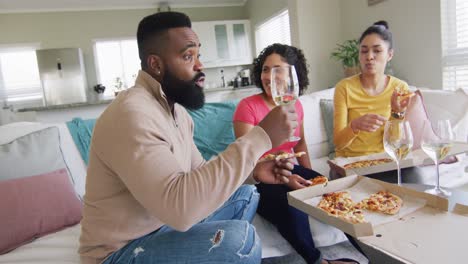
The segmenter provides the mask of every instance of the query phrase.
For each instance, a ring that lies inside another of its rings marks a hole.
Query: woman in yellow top
[[[336,157],[347,157],[367,155],[384,151],[383,144],[383,130],[385,121],[391,118],[402,119],[409,99],[399,99],[394,89],[408,90],[408,85],[403,81],[384,73],[387,64],[393,57],[393,46],[392,35],[388,28],[387,21],[378,21],[364,31],[359,40],[359,60],[362,73],[342,80],[336,86],[334,97],[334,138]]]

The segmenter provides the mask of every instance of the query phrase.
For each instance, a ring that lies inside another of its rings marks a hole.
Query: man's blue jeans
[[[105,264],[118,263],[136,263],[162,263],[166,264],[177,263],[261,263],[261,244],[254,227],[250,223],[255,215],[259,199],[259,195],[254,185],[243,185],[235,192],[225,204],[211,215],[185,232],[179,232],[167,226],[162,227],[154,232],[132,241],[124,247],[110,255],[104,262]]]

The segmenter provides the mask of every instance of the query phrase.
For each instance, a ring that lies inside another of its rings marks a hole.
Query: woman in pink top
[[[254,60],[254,80],[257,86],[261,88],[263,92],[259,94],[248,97],[241,100],[236,109],[233,119],[234,129],[236,138],[243,136],[261,121],[276,105],[273,100],[270,88],[270,76],[272,67],[294,65],[297,73],[300,87],[299,92],[301,96],[309,83],[307,75],[308,73],[306,61],[302,51],[294,47],[281,44],[273,44],[263,50],[259,57]],[[271,153],[276,154],[282,152],[304,152],[308,154],[307,147],[304,134],[303,123],[304,114],[301,102],[297,99],[295,106],[299,124],[294,133],[295,136],[299,136],[301,139],[295,142],[286,142],[281,145],[266,152],[264,156]],[[297,175],[292,175],[287,186],[294,190],[302,188],[308,185],[309,182]],[[312,169],[308,155],[304,155],[301,157],[297,158],[298,164],[307,169]]]
[[[323,260],[320,251],[315,247],[309,227],[308,216],[304,213],[288,205],[287,198],[287,192],[308,186],[310,182],[308,180],[320,174],[312,170],[305,140],[303,124],[304,114],[301,102],[297,100],[295,105],[299,125],[294,134],[302,139],[296,142],[286,142],[278,147],[272,149],[263,154],[286,152],[299,152],[304,151],[307,155],[297,158],[298,163],[291,171],[288,184],[268,184],[260,183],[256,185],[260,196],[257,212],[276,226],[278,230],[282,235],[308,263],[343,263],[346,259],[339,261],[331,261]],[[262,93],[245,98],[238,104],[233,118],[234,130],[236,138],[243,136],[255,126],[276,106],[272,98],[270,87],[270,70],[274,67],[291,65],[295,66],[300,86],[299,95],[303,93],[309,83],[307,65],[305,58],[301,50],[291,46],[280,44],[273,44],[264,49],[254,61],[254,80],[256,85],[262,89]]]

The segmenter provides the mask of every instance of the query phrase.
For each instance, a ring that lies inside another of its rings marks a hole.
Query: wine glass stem
[[[397,168],[397,183],[400,187],[401,185],[401,172],[399,160],[396,160]]]
[[[439,190],[440,190],[440,183],[439,178],[440,180],[439,169],[439,161],[437,160],[435,160],[436,168],[436,189]]]

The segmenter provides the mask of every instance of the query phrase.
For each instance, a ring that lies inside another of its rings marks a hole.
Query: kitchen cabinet
[[[229,21],[216,21],[194,22],[192,24],[192,28],[197,34],[201,43],[200,52],[201,56],[200,59],[205,68],[220,67],[240,65],[251,64],[252,62],[250,35],[250,22],[247,20],[233,20]]]

